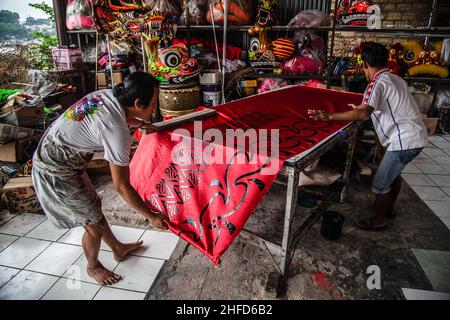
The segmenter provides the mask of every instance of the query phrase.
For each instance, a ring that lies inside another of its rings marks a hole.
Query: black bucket
[[[344,222],[345,218],[341,213],[332,211],[325,211],[322,216],[322,223],[320,232],[323,237],[329,240],[337,240],[341,235]]]

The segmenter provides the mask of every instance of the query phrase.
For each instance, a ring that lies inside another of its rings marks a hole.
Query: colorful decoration
[[[253,11],[253,6],[252,1],[240,0],[228,0],[228,23],[234,25],[245,25],[250,23],[251,19],[251,15]],[[224,4],[222,0],[213,0],[213,6],[212,11],[209,7],[206,17],[206,19],[211,25],[214,19],[214,24],[223,25],[225,19],[224,12]]]
[[[98,109],[104,105],[102,100],[97,97],[93,97],[89,98],[85,97],[65,111],[64,116],[68,119],[72,121],[82,121],[89,115],[95,114]]]
[[[404,72],[404,50],[401,44],[399,43],[395,43],[397,44],[392,45],[389,50],[388,67],[392,73],[398,75],[402,75]]]
[[[278,0],[259,0],[258,4],[256,20],[255,25],[248,31],[250,35],[258,34],[266,29],[271,27],[274,23],[276,19],[276,11]]]
[[[187,124],[177,128],[191,133],[191,138],[184,136],[180,142],[179,135],[169,130],[144,136],[141,141],[130,165],[130,183],[151,210],[160,212],[168,218],[169,229],[206,255],[217,266],[221,257],[243,228],[249,218],[273,183],[286,159],[310,149],[346,127],[349,122],[311,121],[307,114],[307,109],[323,109],[329,112],[338,112],[350,110],[349,104],[360,104],[362,95],[298,86],[278,90],[236,101],[215,107],[218,115],[202,120],[202,130],[215,129],[226,136],[226,129],[240,129],[245,130],[253,128],[268,129],[268,151],[273,143],[279,147],[279,155],[258,153],[259,148],[255,145],[241,144],[237,141],[229,146],[224,138],[222,143],[215,139],[194,136],[194,124]],[[279,129],[279,139],[278,143],[270,137],[272,127]],[[253,159],[240,164],[234,164],[238,160]]]
[[[153,54],[149,62],[149,70],[153,76],[155,76],[159,81],[172,83],[173,84],[180,84],[199,75],[201,68],[196,59],[189,58],[187,48],[184,44],[179,43],[167,48],[159,49],[157,56]]]
[[[419,42],[415,41],[407,41],[402,44],[404,51],[404,60],[406,64],[411,64],[417,60],[418,56],[418,55],[422,50],[422,46]]]
[[[361,1],[343,0],[339,0],[338,4],[337,15],[338,20],[341,25],[360,26],[366,26],[369,18],[377,12],[376,8],[370,4],[370,1]]]
[[[294,54],[296,49],[296,45],[294,41],[290,39],[286,38],[279,38],[273,42],[272,45],[272,49],[274,53],[276,58],[279,60],[285,60],[291,58]]]
[[[157,8],[153,8],[144,1],[101,0],[97,0],[94,6],[95,17],[97,28],[102,32],[107,34],[113,39],[121,41],[128,40],[133,38],[143,36],[147,41],[170,40],[175,36],[176,28],[176,23],[169,19],[165,19],[164,13]]]
[[[416,61],[415,61],[409,65],[408,74],[412,76],[426,75],[437,76],[441,78],[446,78],[449,76],[449,72],[448,68],[443,65],[439,60],[440,53],[430,46],[425,46],[422,51],[418,53]]]

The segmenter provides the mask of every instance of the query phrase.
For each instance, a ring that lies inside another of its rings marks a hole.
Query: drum
[[[176,117],[191,113],[195,111],[199,106],[203,105],[203,99],[202,95],[201,86],[195,85],[190,87],[182,86],[183,87],[175,86],[171,86],[170,88],[166,86],[161,86],[159,94],[159,103],[161,114],[164,116],[169,116]]]

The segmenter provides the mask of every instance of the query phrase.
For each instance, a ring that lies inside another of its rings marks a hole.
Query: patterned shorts
[[[57,228],[62,229],[73,228],[90,224],[97,224],[104,216],[101,207],[101,201],[93,185],[84,169],[87,164],[92,158],[92,153],[81,152],[59,144],[53,141],[50,136],[45,135],[41,141],[33,158],[33,163],[32,178],[36,193],[42,207],[48,218]]]

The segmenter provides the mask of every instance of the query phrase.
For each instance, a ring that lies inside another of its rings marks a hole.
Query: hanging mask
[[[189,58],[186,46],[183,44],[177,44],[164,49],[160,49],[158,57],[155,62],[150,62],[149,70],[160,82],[168,82],[172,84],[181,84],[199,75],[201,68],[195,58]]]
[[[339,21],[341,25],[362,26],[367,26],[367,21],[376,11],[374,7],[375,6],[371,6],[369,1],[360,1],[344,0],[340,0],[338,4],[337,16]]]
[[[256,21],[254,27],[250,28],[249,32],[251,35],[259,32],[267,28],[270,28],[274,23],[276,19],[276,13],[275,15],[277,5],[279,0],[259,0],[258,4],[257,11]]]

